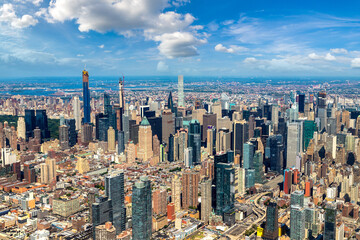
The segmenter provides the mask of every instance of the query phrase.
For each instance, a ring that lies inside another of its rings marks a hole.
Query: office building
[[[89,76],[88,71],[84,70],[82,73],[83,83],[83,102],[84,116],[83,123],[90,123],[91,121],[91,116],[90,118],[91,112],[90,99],[89,80]]]
[[[293,240],[303,240],[305,237],[305,213],[304,208],[299,206],[300,205],[291,205],[290,216],[290,238]]]
[[[331,240],[335,240],[336,238],[336,211],[337,211],[335,206],[330,204],[325,207],[325,211],[324,230],[324,237],[323,239]]]
[[[191,147],[193,152],[193,156],[192,158],[193,164],[197,164],[200,163],[201,159],[200,153],[201,149],[201,132],[200,125],[199,121],[193,119],[190,122],[188,137],[188,147]]]
[[[142,176],[138,182],[133,185],[132,202],[132,240],[150,240],[152,235],[152,197],[151,184],[147,177]]]
[[[266,221],[265,226],[264,233],[262,237],[265,240],[277,240],[279,235],[278,216],[278,207],[276,201],[273,200],[268,203],[266,210]]]
[[[142,159],[143,161],[147,161],[153,156],[152,145],[152,132],[150,124],[147,119],[148,118],[144,117],[140,124],[139,129],[139,133],[138,138],[139,136],[139,141],[138,158]]]
[[[178,105],[179,107],[183,107],[185,106],[184,103],[184,96],[183,79],[183,75],[179,75],[178,78]]]
[[[106,176],[105,181],[105,188],[106,196],[110,199],[112,200],[111,204],[113,215],[113,222],[114,226],[116,229],[116,233],[118,234],[125,230],[125,225],[126,219],[124,199],[125,198],[124,193],[124,173],[121,169],[120,171],[117,171],[113,172]]]

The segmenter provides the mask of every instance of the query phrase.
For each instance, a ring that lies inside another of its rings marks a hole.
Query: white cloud
[[[355,58],[351,60],[351,67],[354,68],[360,68],[360,58]]]
[[[47,20],[50,22],[62,22],[70,20],[75,20],[78,25],[78,29],[82,32],[95,31],[102,33],[114,31],[129,38],[140,33],[144,35],[146,40],[153,40],[160,43],[158,47],[160,53],[170,58],[193,56],[198,54],[196,47],[206,41],[206,36],[202,34],[202,40],[198,31],[202,29],[202,26],[192,25],[195,19],[191,14],[180,14],[173,11],[163,11],[171,5],[180,6],[190,1],[186,0],[178,0],[174,1],[164,0],[85,0],[52,0],[48,9],[48,16]]]
[[[163,61],[159,61],[157,65],[157,71],[160,72],[167,72],[169,70],[169,66]]]
[[[245,47],[235,45],[231,45],[229,46],[231,47],[227,48],[223,45],[221,44],[217,44],[215,47],[215,51],[223,52],[227,53],[231,53],[242,52],[249,50]]]
[[[0,8],[0,22],[8,23],[11,27],[16,28],[24,28],[35,25],[39,22],[31,16],[26,14],[21,17],[17,17],[14,8],[12,4],[3,4]]]
[[[223,52],[228,53],[233,53],[235,52],[234,49],[230,48],[227,48],[221,44],[217,44],[215,47],[215,51]]]
[[[198,54],[196,46],[206,43],[208,41],[205,39],[198,39],[192,34],[188,32],[176,32],[172,33],[167,33],[154,37],[154,40],[160,42],[158,48],[161,54],[169,58],[187,57],[199,55]]]
[[[348,52],[346,49],[342,48],[333,48],[335,49],[330,49],[330,51],[336,54],[347,54]]]
[[[249,57],[245,58],[243,62],[246,63],[253,63],[257,61],[257,59],[253,57]]]
[[[319,55],[315,53],[311,53],[308,55],[308,59],[309,58],[313,60],[321,60],[332,61],[336,60],[336,57],[332,55],[330,54],[332,53],[328,53],[324,56]]]
[[[103,43],[102,45],[97,46],[102,49],[105,47]]]
[[[332,55],[329,53],[328,52],[324,58],[324,59],[328,61],[332,61],[336,60],[336,57]]]

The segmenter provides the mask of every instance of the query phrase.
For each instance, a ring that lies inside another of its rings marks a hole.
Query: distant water
[[[0,95],[4,96],[9,95],[51,95],[63,91],[68,93],[81,91],[82,87],[82,78],[81,77],[32,77],[22,78],[0,79]],[[306,84],[341,83],[347,81],[359,81],[359,78],[320,77],[306,78],[285,77],[279,78],[250,78],[228,77],[218,77],[214,76],[208,77],[184,76],[184,85],[199,83],[202,84],[206,82],[224,84],[231,82],[236,82],[244,84],[251,83],[259,84],[264,83],[276,85],[289,84],[302,85]],[[177,76],[130,76],[125,78],[125,87],[128,89],[145,89],[166,88],[170,87],[175,88],[177,87]],[[92,91],[117,90],[119,77],[90,77],[90,87]]]

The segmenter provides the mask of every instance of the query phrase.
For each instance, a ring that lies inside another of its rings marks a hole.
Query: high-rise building
[[[214,154],[214,142],[216,134],[216,130],[214,126],[209,125],[206,132],[207,136],[206,140],[207,144],[206,143],[207,149],[207,151],[210,157],[211,156]]]
[[[325,217],[324,224],[325,222],[324,230],[324,234],[323,239],[331,240],[335,240],[336,238],[336,211],[337,211],[335,206],[330,204],[326,206],[325,211]]]
[[[96,226],[98,226],[106,223],[107,222],[113,222],[112,200],[107,197],[98,197],[92,205],[92,218],[93,234],[93,238],[96,240],[95,231]]]
[[[165,215],[167,210],[167,191],[163,189],[158,189],[154,191],[153,192],[153,210],[154,214],[161,215]]]
[[[178,78],[178,106],[180,107],[184,107],[184,97],[183,80],[183,75],[179,75]]]
[[[93,138],[93,126],[91,124],[87,123],[86,122],[83,126],[82,124],[81,137],[81,142],[86,144],[87,143],[91,142]]]
[[[207,142],[207,137],[208,139],[207,133],[209,126],[213,126],[216,127],[217,119],[216,114],[208,113],[203,115],[203,123],[202,130],[203,128],[202,142]]]
[[[234,205],[235,189],[235,170],[230,163],[215,162],[216,166],[215,171],[216,179],[215,184],[216,182],[216,206],[215,210],[216,214],[224,217],[224,213],[232,209]]]
[[[171,198],[173,204],[174,202],[175,212],[176,212],[180,211],[181,207],[181,180],[179,176],[180,175],[175,174],[172,179],[172,185],[171,189],[172,193]]]
[[[292,193],[291,194],[291,200],[290,204],[293,205],[297,205],[301,207],[304,207],[304,192],[300,190],[297,190]]]
[[[194,164],[200,163],[201,159],[200,150],[201,152],[201,132],[200,125],[199,121],[193,119],[190,122],[188,137],[188,146],[192,148],[193,152],[193,155],[192,160]]]
[[[209,221],[209,218],[212,211],[212,187],[212,180],[208,178],[204,178],[200,184],[201,192],[201,219],[206,225]]]
[[[284,149],[283,140],[283,136],[279,134],[275,135],[272,135],[267,138],[267,142],[265,152],[266,158],[270,159],[270,168],[271,170],[279,173],[280,174],[282,173],[283,165],[283,159]]]
[[[119,78],[119,104],[120,110],[121,108],[123,112],[125,108],[124,88],[124,75],[123,78]],[[120,113],[123,114],[123,113],[124,112]]]
[[[91,116],[90,118],[91,112],[90,99],[89,80],[89,76],[88,71],[84,70],[83,70],[82,74],[83,82],[83,104],[84,114],[84,118],[83,122],[86,123],[90,123],[91,121]]]
[[[116,152],[120,155],[122,153],[124,153],[125,149],[125,141],[124,137],[125,139],[124,131],[120,131],[119,129],[118,134],[118,146],[117,151],[119,152]]]
[[[126,215],[125,210],[124,197],[125,199],[124,192],[124,173],[122,170],[118,171],[113,172],[106,176],[105,181],[105,187],[106,195],[112,200],[111,205],[112,203],[113,219],[113,223],[116,229],[116,233],[118,234],[125,230]]]
[[[305,213],[304,208],[299,206],[300,205],[291,205],[290,216],[290,238],[293,240],[303,240],[305,237]]]
[[[115,151],[116,149],[115,132],[115,131],[111,125],[108,130],[108,134],[107,132],[108,138],[107,140],[108,144],[108,151]]]
[[[64,125],[60,126],[59,127],[59,139],[60,147],[63,151],[64,150],[69,148],[69,130],[68,126]]]
[[[80,105],[80,101],[78,96],[75,96],[73,99],[73,113],[76,124],[76,131],[81,130],[81,118]]]
[[[263,161],[263,154],[260,150],[256,150],[254,155],[253,162],[254,162],[253,165],[255,172],[255,183],[259,183],[262,184],[264,180]]]
[[[146,117],[144,117],[140,124],[139,129],[139,141],[138,158],[143,159],[141,160],[146,161],[148,160],[153,156],[152,145],[152,132],[150,124]]]
[[[246,169],[252,169],[253,167],[253,162],[255,150],[255,146],[250,142],[248,142],[243,144],[243,167]]]
[[[245,187],[248,188],[253,187],[255,184],[255,169],[245,169]]]
[[[44,183],[50,183],[55,180],[56,180],[56,160],[48,157],[45,161],[45,163],[40,164],[41,168],[41,182]]]
[[[64,122],[64,126],[65,124],[68,128],[69,145],[70,147],[74,146],[77,142],[77,138],[76,125],[75,119],[65,119]]]
[[[182,206],[184,209],[188,209],[189,207],[193,207],[197,208],[198,202],[198,187],[200,179],[200,175],[199,172],[191,171],[187,171],[183,173],[182,178],[182,190],[183,188],[182,197]]]
[[[290,122],[292,123],[288,123],[287,138],[287,148],[286,167],[289,168],[297,166],[297,158],[298,154],[302,152],[303,148],[302,146],[303,142],[302,138],[303,136],[303,131],[302,122]]]
[[[17,135],[19,139],[22,138],[22,139],[26,139],[26,126],[24,117],[19,117],[17,123]]]
[[[298,95],[298,103],[299,109],[299,113],[304,113],[305,107],[305,94],[301,93]]]
[[[50,138],[50,133],[48,129],[48,119],[46,114],[46,110],[36,110],[36,127],[38,127],[41,131],[41,139],[46,139]]]
[[[36,121],[35,110],[29,109],[25,109],[25,116],[26,134],[26,141],[28,141],[30,137],[33,137],[33,131],[36,127]]]
[[[169,140],[170,134],[175,134],[175,121],[174,114],[169,109],[165,109],[162,113],[162,142],[165,142],[167,145]]]
[[[150,240],[152,233],[152,197],[151,186],[150,182],[146,176],[142,176],[138,182],[133,185],[132,202],[132,240]]]
[[[263,236],[261,237],[265,240],[277,240],[278,238],[279,233],[278,220],[278,207],[276,201],[270,201],[267,206],[266,215],[266,222]]]

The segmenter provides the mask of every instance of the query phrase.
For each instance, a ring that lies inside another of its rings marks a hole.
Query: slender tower
[[[82,74],[83,80],[83,96],[84,114],[84,118],[83,123],[90,123],[91,121],[90,115],[91,113],[90,99],[89,82],[89,76],[88,71],[84,70],[83,70]]]
[[[125,105],[124,96],[123,90],[124,84],[124,75],[123,77],[119,79],[119,106],[122,110],[124,112]]]
[[[183,83],[183,75],[179,75],[178,78],[178,106],[183,107],[184,105],[184,98]]]
[[[73,112],[75,113],[73,113],[75,121],[76,126],[76,130],[80,130],[81,128],[81,120],[80,105],[80,101],[78,96],[75,96],[73,100]]]

